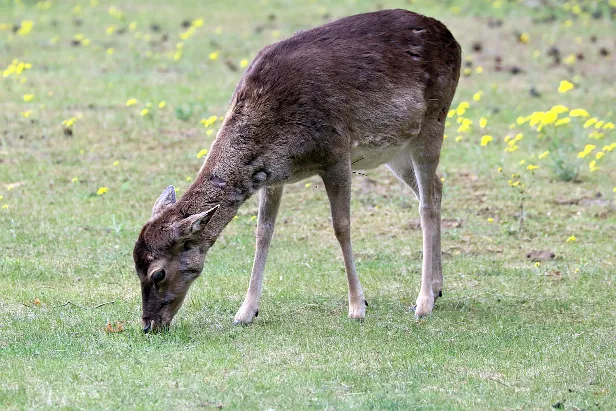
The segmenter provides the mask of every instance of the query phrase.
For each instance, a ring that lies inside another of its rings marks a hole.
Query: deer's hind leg
[[[399,180],[410,188],[418,199],[420,198],[419,187],[415,173],[411,156],[409,151],[404,151],[386,165]],[[432,259],[433,273],[431,281],[433,295],[435,299],[442,295],[443,280],[441,258],[440,221],[436,228],[432,251]],[[435,173],[434,178],[434,189],[435,187],[434,204],[440,217],[440,209],[442,193],[442,183],[439,177]]]
[[[442,293],[441,249],[440,228],[441,220],[440,207],[442,192],[442,183],[436,174],[443,137],[444,123],[438,119],[425,119],[419,136],[410,142],[409,151],[418,187],[420,206],[420,213],[423,238],[423,249],[422,282],[419,295],[416,304],[415,317],[418,318],[430,314],[433,308],[435,299]]]
[[[407,150],[403,151],[387,165],[392,172],[413,191],[420,202],[419,208],[423,235],[423,256],[421,289],[416,304],[415,316],[419,317],[427,315],[432,311],[435,299],[442,295],[443,282],[441,256],[441,230],[440,211],[442,192],[442,182],[435,172],[438,165],[442,140],[442,124],[429,121],[422,126],[422,133],[413,141]]]

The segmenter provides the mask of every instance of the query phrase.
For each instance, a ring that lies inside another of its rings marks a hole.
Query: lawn
[[[616,409],[616,240],[616,112],[615,1],[524,2],[479,0],[437,1],[368,0],[146,1],[117,2],[0,0],[0,381],[0,409],[308,409]],[[439,172],[444,181],[443,214],[444,293],[431,316],[416,323],[411,312],[420,287],[421,237],[417,200],[385,167],[353,175],[352,232],[359,275],[369,304],[365,322],[347,320],[346,280],[340,249],[332,231],[327,198],[318,177],[287,186],[269,256],[259,317],[248,328],[231,325],[244,297],[253,257],[258,198],[250,198],[208,254],[203,274],[193,286],[169,333],[143,334],[140,329],[141,294],[132,259],[133,244],[162,189],[173,183],[181,196],[196,175],[226,111],[229,98],[246,65],[263,46],[345,15],[396,7],[407,8],[443,20],[463,47],[463,72],[449,118]]]

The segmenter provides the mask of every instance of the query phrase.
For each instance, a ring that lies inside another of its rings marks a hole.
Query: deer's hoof
[[[414,316],[415,320],[419,320],[431,314],[434,304],[434,296],[422,296],[420,295],[417,300],[416,305],[414,308]]]
[[[366,315],[366,307],[368,304],[366,300],[362,300],[362,302],[358,304],[353,304],[349,306],[349,311],[348,318],[356,320],[364,320]]]
[[[258,309],[246,309],[245,310],[243,306],[236,314],[234,320],[233,325],[237,326],[240,325],[250,325],[258,315],[259,312]]]

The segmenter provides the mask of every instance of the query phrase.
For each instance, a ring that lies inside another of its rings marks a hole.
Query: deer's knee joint
[[[436,218],[438,215],[438,208],[434,205],[421,205],[419,208],[419,212],[421,217],[424,217],[430,219]]]
[[[334,233],[337,239],[341,242],[347,241],[350,237],[350,222],[346,221],[341,221],[343,222],[335,222],[333,223],[333,227]]]

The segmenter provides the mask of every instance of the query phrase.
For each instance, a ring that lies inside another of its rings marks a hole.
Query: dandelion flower
[[[527,162],[523,159],[519,161],[519,165],[523,165]]]
[[[240,67],[242,68],[246,68],[248,66],[249,62],[247,59],[242,59],[240,62]]]
[[[545,151],[538,156],[539,159],[543,159],[549,155],[549,151]]]
[[[108,48],[106,51],[106,52],[108,55],[112,55],[114,52],[114,48]]]
[[[4,209],[8,209],[9,208],[8,204],[5,204],[1,207]]]
[[[159,109],[165,108],[164,107],[166,106],[166,102],[165,101],[161,101],[161,103],[160,101],[158,105]]]
[[[577,240],[575,236],[571,236],[569,237],[568,237],[566,241],[569,243],[574,242]]]
[[[213,61],[217,60],[220,54],[220,52],[218,51],[213,51],[215,52],[211,52],[209,55],[210,60],[214,60]]]
[[[214,132],[214,130],[210,129],[208,130],[207,130],[206,134],[207,136],[211,136]]]
[[[141,110],[140,115],[143,116],[147,116],[149,112],[150,111],[146,108],[145,108]]]
[[[562,80],[564,81],[561,81],[559,86],[558,88],[558,92],[562,94],[567,92],[574,88],[574,84],[566,80]]]
[[[119,161],[117,160],[113,162],[112,165],[113,167],[117,167],[119,165]]]
[[[77,183],[78,181],[78,177],[74,177],[71,179],[71,183]]]
[[[583,127],[585,128],[588,128],[598,121],[599,120],[595,117],[589,119],[584,123]]]
[[[479,124],[481,128],[485,128],[487,124],[487,118],[483,117],[481,117],[480,120]]]
[[[24,102],[29,102],[33,100],[34,96],[33,94],[24,94],[23,97]]]
[[[197,159],[198,157],[199,159],[207,155],[208,151],[207,149],[203,149],[199,151],[197,155]]]
[[[188,176],[186,178],[187,183],[188,182],[192,181],[192,177]]]
[[[608,122],[604,124],[603,127],[604,130],[610,130],[615,128],[614,124],[612,122]]]
[[[476,92],[473,96],[473,100],[478,101],[480,100],[483,94],[483,92],[481,91]]]
[[[490,217],[490,218],[487,219],[488,224],[489,223],[493,223],[494,221],[494,219]]]
[[[99,188],[96,194],[100,196],[108,192],[108,187],[104,186],[103,186]]]
[[[475,69],[475,71],[478,75],[479,74],[483,73],[484,70],[482,66],[477,66]]]
[[[30,111],[32,110],[26,110],[28,111],[24,111],[20,114],[24,117],[27,118],[29,118],[32,112]]]
[[[539,168],[539,166],[535,165],[529,164],[526,169],[529,171],[533,171]]]
[[[129,107],[136,104],[137,103],[137,99],[132,98],[128,100],[127,99],[126,106]]]

